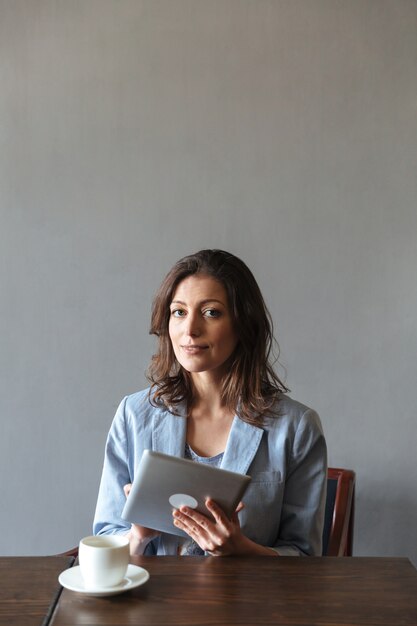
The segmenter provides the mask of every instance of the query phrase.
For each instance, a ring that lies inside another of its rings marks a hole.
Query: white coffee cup
[[[89,536],[82,539],[79,544],[79,555],[78,555],[81,572],[86,588],[97,589],[115,586],[121,583],[125,575],[129,562],[129,540],[126,536],[120,535],[101,535],[97,536]]]

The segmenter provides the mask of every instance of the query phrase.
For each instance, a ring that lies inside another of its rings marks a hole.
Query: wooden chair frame
[[[328,479],[337,480],[336,495],[334,506],[332,523],[330,531],[327,549],[326,556],[352,556],[353,541],[354,521],[355,478],[355,473],[351,470],[339,468],[328,468]]]
[[[61,555],[58,556],[73,556],[71,557],[77,558],[78,556],[78,546],[75,547],[65,552],[59,554]]]

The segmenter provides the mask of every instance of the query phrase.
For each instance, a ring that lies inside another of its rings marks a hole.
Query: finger
[[[192,539],[204,550],[206,549],[206,537],[204,532],[202,528],[197,525],[190,522],[185,519],[181,519],[176,517],[173,522],[176,527],[183,531]]]
[[[238,513],[245,508],[245,504],[241,501],[240,501],[235,511],[235,513]]]
[[[239,515],[238,517],[239,512],[245,508],[245,504],[241,501],[238,505],[236,509],[233,513],[231,518],[231,522],[234,524],[239,526],[240,528],[240,524]]]
[[[126,498],[127,498],[131,490],[132,486],[132,484],[130,483],[125,485],[124,484],[123,490]]]
[[[210,498],[207,498],[205,503],[208,509],[212,514],[217,524],[219,524],[227,528],[230,522],[229,518],[226,515],[221,507],[214,501]]]
[[[194,510],[187,507],[181,507],[181,510],[174,510],[173,513],[174,519],[180,519],[183,523],[187,524],[189,528],[196,528],[195,532],[199,532],[203,531],[207,533],[210,533],[214,527],[213,523],[204,515]]]
[[[221,539],[223,533],[219,532],[219,527],[205,516],[193,510],[188,509],[184,506],[184,510],[188,510],[189,514],[187,514],[177,510],[173,511],[173,518],[181,523],[181,529],[185,531],[192,538],[199,544],[202,549],[207,550],[212,548],[207,546],[216,546]]]

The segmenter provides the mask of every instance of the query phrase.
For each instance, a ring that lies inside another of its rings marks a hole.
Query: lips
[[[201,352],[207,349],[209,347],[205,345],[196,345],[192,344],[194,345],[185,345],[181,346],[182,350],[188,354],[196,354]]]

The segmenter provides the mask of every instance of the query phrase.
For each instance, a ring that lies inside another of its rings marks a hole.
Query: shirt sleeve
[[[279,555],[286,556],[299,555],[322,556],[322,538],[324,519],[327,484],[327,449],[319,417],[315,411],[308,409],[302,416],[295,434],[292,452],[285,485],[278,541],[273,547]]]
[[[126,397],[119,406],[113,421],[106,441],[104,462],[93,526],[93,534],[110,534],[125,533],[130,530],[130,524],[120,517],[125,503],[125,497],[123,489],[124,485],[132,482],[128,466],[128,440],[125,423],[125,413]]]

